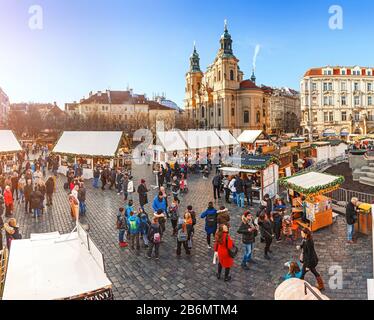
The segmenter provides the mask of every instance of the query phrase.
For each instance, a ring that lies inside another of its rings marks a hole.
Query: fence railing
[[[363,193],[361,192],[350,190],[339,188],[341,189],[339,189],[327,194],[327,196],[331,198],[336,205],[340,206],[345,207],[348,202],[354,197],[358,198],[359,201],[362,202],[371,204],[374,203],[374,194]]]

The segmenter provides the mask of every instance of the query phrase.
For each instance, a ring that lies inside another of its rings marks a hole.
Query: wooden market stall
[[[17,153],[21,152],[22,148],[15,135],[11,130],[0,130],[0,172],[9,172],[12,170],[13,166],[16,162],[17,158]]]
[[[294,219],[297,219],[297,223],[302,226],[310,228],[312,232],[333,224],[332,203],[331,198],[324,195],[328,193],[340,188],[340,186],[344,181],[344,176],[337,176],[316,172],[309,172],[280,179],[280,185],[281,185],[288,189],[288,193],[292,201]],[[301,219],[303,210],[306,210],[306,215],[307,223],[303,223]],[[305,201],[301,200],[305,196]]]
[[[227,167],[231,167],[235,169],[235,172],[244,172],[245,169],[255,171],[252,175],[253,178],[255,178],[254,185],[252,189],[256,199],[260,202],[265,194],[269,194],[270,198],[273,198],[278,192],[279,168],[278,163],[279,163],[277,158],[273,156],[267,155],[258,156],[248,155],[243,155],[239,158],[233,158],[233,162],[223,164]]]
[[[13,240],[11,245],[2,300],[113,300],[112,285],[106,274],[104,264],[104,257],[82,226],[78,223],[74,232],[62,235],[58,232],[39,234],[31,234],[30,239]]]
[[[114,167],[114,160],[116,157],[122,141],[122,131],[65,131],[59,139],[52,152],[54,154],[58,154],[60,159],[59,173],[66,174],[68,167],[77,163],[83,166],[83,177],[89,179],[93,177],[93,170],[97,165]]]
[[[263,133],[263,131],[261,130],[245,130],[237,137],[237,141],[241,144],[242,148],[244,148],[249,152],[254,153],[256,150],[256,142]]]

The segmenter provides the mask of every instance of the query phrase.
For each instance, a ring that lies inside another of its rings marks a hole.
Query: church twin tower
[[[242,129],[246,128],[263,129],[261,124],[262,116],[266,114],[266,110],[262,110],[262,100],[263,91],[255,85],[255,78],[253,73],[251,80],[247,80],[243,81],[243,74],[238,65],[239,61],[233,53],[232,43],[233,42],[225,20],[224,32],[221,36],[220,41],[220,48],[213,63],[208,66],[207,70],[203,73],[200,68],[200,59],[194,43],[193,53],[190,57],[190,68],[186,75],[185,102],[185,109],[190,119],[193,120],[195,126],[201,128],[214,128],[219,129],[223,128],[232,129],[238,128]]]

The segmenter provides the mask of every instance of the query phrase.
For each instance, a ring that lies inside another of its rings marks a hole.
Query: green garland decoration
[[[278,165],[279,167],[280,163],[280,161],[277,156],[272,156],[270,159],[261,165],[252,165],[254,166],[248,165],[241,165],[239,169],[259,170],[262,170],[269,166],[269,165],[273,163]],[[232,164],[223,164],[227,167],[233,167]]]
[[[280,185],[288,189],[291,189],[301,194],[307,195],[314,194],[318,193],[324,190],[332,188],[340,185],[344,183],[345,179],[344,176],[342,176],[328,175],[335,177],[336,179],[330,183],[322,185],[309,188],[304,188],[289,182],[287,181],[291,178],[302,175],[307,173],[302,173],[296,174],[290,177],[284,177],[279,179],[279,181]]]

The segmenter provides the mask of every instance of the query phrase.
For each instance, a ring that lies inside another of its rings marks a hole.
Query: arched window
[[[221,71],[218,71],[218,81],[221,81]]]
[[[260,123],[260,117],[261,119],[260,111],[257,111],[256,116],[256,122],[259,123]]]
[[[249,123],[249,111],[244,111],[244,116],[243,114],[244,119],[244,123]]]
[[[231,108],[231,116],[235,116],[235,109],[233,108]]]
[[[233,81],[234,79],[234,71],[232,70],[230,70],[230,80]]]
[[[204,118],[205,116],[205,108],[203,105],[201,108],[201,117]]]

